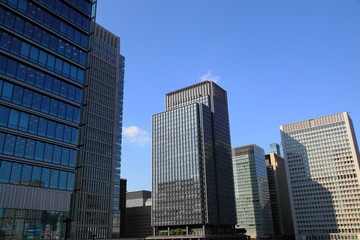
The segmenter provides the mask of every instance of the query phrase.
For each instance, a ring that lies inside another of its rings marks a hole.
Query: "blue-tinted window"
[[[48,55],[47,64],[48,68],[52,70],[54,70],[55,62],[55,57],[51,55]]]
[[[69,165],[69,152],[70,150],[66,148],[62,148],[62,152],[61,165],[67,165],[65,166]]]
[[[31,47],[30,52],[30,60],[31,60],[35,62],[37,62],[39,57],[39,49],[35,47]]]
[[[56,57],[55,71],[61,74],[62,73],[62,69],[63,61],[61,59],[57,58]]]
[[[67,190],[71,190],[69,191],[73,190],[73,188],[74,174],[72,173],[68,173],[67,188]]]
[[[74,112],[73,121],[75,122],[79,122],[80,116],[80,109],[78,108],[74,108]]]
[[[0,175],[0,182],[3,183],[8,183],[10,179],[11,170],[12,166],[12,164],[11,162],[1,161],[0,166],[1,167],[0,170],[1,174]]]
[[[20,52],[21,46],[21,41],[15,38],[12,39],[11,47],[10,51],[16,54],[18,54]]]
[[[10,128],[14,128],[17,129],[19,122],[20,112],[16,110],[12,109],[11,108],[10,113],[8,125]]]
[[[73,128],[72,131],[71,143],[73,144],[77,144],[78,133],[78,129]]]
[[[58,140],[63,140],[64,129],[64,125],[59,123],[57,123],[55,135],[55,139]]]
[[[12,13],[8,12],[7,11],[5,18],[4,25],[10,28],[13,28],[15,20],[15,16]]]
[[[44,51],[40,51],[39,58],[39,64],[42,66],[46,66],[47,64],[47,55]]]
[[[45,148],[44,161],[47,162],[52,162],[53,158],[53,150],[54,146],[50,144],[46,144]]]
[[[61,96],[66,97],[67,97],[68,89],[68,84],[64,82],[62,82],[61,85],[60,92]]]
[[[22,33],[23,32],[25,23],[23,19],[19,17],[16,17],[16,19],[14,27],[15,31]]]
[[[73,167],[75,166],[76,156],[76,150],[70,150],[69,161],[69,166]]]
[[[47,137],[52,138],[56,137],[55,136],[56,123],[52,121],[48,121],[47,136]]]
[[[17,137],[16,142],[15,150],[14,155],[18,157],[24,157],[25,149],[26,139],[21,137]]]
[[[14,88],[14,92],[13,96],[12,101],[13,102],[17,104],[21,104],[23,99],[24,89],[22,87],[16,86]]]
[[[0,153],[4,152],[3,151],[3,149],[5,141],[5,134],[1,132],[0,133]]]
[[[0,126],[7,126],[10,110],[9,108],[2,106],[0,106]]]
[[[60,164],[61,158],[62,148],[58,146],[54,146],[54,152],[53,159],[53,163],[58,164]]]
[[[35,156],[34,159],[37,160],[41,161],[43,160],[45,145],[45,143],[37,141],[36,144]]]
[[[19,184],[20,182],[21,173],[22,169],[22,165],[17,163],[13,163],[12,166],[10,178],[10,183]]]
[[[8,76],[14,77],[16,76],[17,68],[18,65],[16,61],[9,59],[8,60],[6,72]]]
[[[32,166],[28,165],[23,165],[22,169],[21,180],[21,184],[24,185],[29,185],[31,184],[31,180]]]
[[[31,107],[33,96],[33,92],[29,90],[25,89],[23,99],[23,106],[27,107]]]
[[[42,183],[41,185],[41,176],[42,168],[40,167],[33,166],[32,173],[32,181],[31,185],[33,186],[37,186],[39,187],[43,185]]]
[[[36,110],[40,110],[41,108],[41,103],[42,95],[38,94],[39,93],[34,93],[33,99],[32,108]]]
[[[68,143],[72,142],[71,141],[71,132],[72,128],[66,125],[65,124],[64,132],[64,136],[63,140]]]
[[[9,155],[13,155],[14,153],[15,144],[16,138],[15,136],[7,134],[5,138],[5,143],[3,151],[3,153]]]
[[[16,76],[16,78],[20,80],[25,81],[27,72],[27,67],[25,65],[21,64],[18,65],[18,70]]]
[[[32,85],[34,85],[36,77],[36,71],[34,69],[30,68],[28,68],[27,77],[26,82]]]
[[[12,97],[13,89],[14,86],[11,84],[7,82],[4,82],[2,94],[2,99],[6,100],[11,101]]]
[[[43,96],[42,100],[41,111],[45,113],[49,113],[50,103],[50,98],[46,96]]]
[[[54,81],[53,77],[52,77],[48,75],[46,75],[45,80],[44,89],[49,91],[53,90],[52,89],[53,79]]]
[[[23,42],[21,46],[21,50],[20,55],[24,57],[28,58],[30,53],[30,45],[28,44]]]
[[[42,186],[46,188],[48,188],[50,185],[50,176],[51,170],[46,168],[44,168],[42,169],[42,173],[41,180],[43,185]]]
[[[41,43],[46,46],[49,47],[50,41],[50,34],[45,31],[44,32],[43,30],[42,35]],[[45,22],[47,21],[46,19]]]
[[[20,115],[19,126],[19,130],[23,131],[27,131],[28,130],[29,122],[29,114],[23,112],[22,111]]]
[[[59,171],[57,170],[52,169],[51,172],[50,187],[51,188],[57,189],[58,188],[59,178]]]
[[[46,136],[47,126],[47,122],[49,121],[45,120],[47,119],[41,118],[40,119],[38,130],[38,134],[42,136]]]
[[[51,99],[51,101],[50,114],[55,115],[53,116],[57,116],[58,111],[58,107],[59,101],[54,99]]]
[[[34,40],[39,43],[41,42],[41,38],[42,34],[43,31],[39,28],[35,26],[34,30],[33,39]]]
[[[45,79],[45,74],[41,72],[38,71],[36,75],[36,79],[35,84],[37,87],[43,88]]]
[[[38,130],[39,121],[39,117],[32,115],[30,116],[29,125],[29,132],[35,134],[37,134]]]
[[[61,82],[57,79],[54,79],[53,83],[53,87],[52,91],[57,94],[60,94],[60,86]]]
[[[62,102],[59,102],[58,116],[61,118],[65,118],[66,108],[66,104]]]
[[[63,69],[63,74],[64,76],[69,77],[70,75],[70,64],[66,62],[64,62]]]
[[[61,171],[60,170],[59,183],[59,189],[62,190],[66,190],[67,186],[67,172]]]
[[[7,60],[8,59],[4,56],[0,55],[0,73],[4,74],[6,70]]]
[[[75,86],[72,85],[68,85],[68,98],[71,100],[75,100]]]
[[[72,121],[74,119],[73,115],[74,107],[68,105],[66,111],[66,120]]]
[[[34,158],[35,148],[35,141],[33,140],[27,139],[26,141],[25,154],[25,158],[32,159]]]

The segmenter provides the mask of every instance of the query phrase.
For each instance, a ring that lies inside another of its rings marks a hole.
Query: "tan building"
[[[284,159],[275,153],[265,154],[269,188],[271,205],[273,222],[274,231],[274,235],[279,236],[290,236],[294,234],[293,229],[293,224],[292,220],[290,203],[288,191],[286,171],[285,166]]]

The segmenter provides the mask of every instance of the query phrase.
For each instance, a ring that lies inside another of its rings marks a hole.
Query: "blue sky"
[[[126,57],[124,107],[122,165],[122,177],[128,179],[128,191],[143,190],[151,190],[151,116],[165,110],[164,101],[166,93],[194,84],[205,78],[214,81],[228,92],[232,147],[255,143],[269,152],[269,144],[280,141],[279,126],[286,124],[345,111],[350,112],[359,139],[360,137],[360,0],[283,0],[143,0],[98,0],[97,15],[97,22],[121,38],[121,54]]]

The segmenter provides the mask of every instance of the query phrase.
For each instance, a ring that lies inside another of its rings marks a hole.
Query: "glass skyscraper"
[[[235,193],[237,221],[236,228],[239,229],[246,229],[246,234],[250,235],[255,238],[269,236],[273,235],[273,228],[271,208],[267,173],[265,159],[264,150],[255,144],[232,148],[232,154],[234,174]]]
[[[76,171],[75,166],[79,146],[78,139],[81,119],[80,119],[87,64],[87,54],[89,47],[90,26],[93,20],[94,1],[62,0],[0,0],[0,163],[0,238],[63,238],[65,234],[65,219],[69,218],[70,205]]]
[[[345,112],[285,125],[280,127],[285,158],[295,234],[297,239],[360,239],[360,183],[359,152],[352,123],[348,113]]]
[[[153,188],[152,223],[155,237],[178,235],[189,237],[193,235],[204,236],[214,234],[231,233],[236,222],[232,168],[227,96],[226,92],[212,81],[205,81],[194,85],[166,94],[166,111],[153,116]]]

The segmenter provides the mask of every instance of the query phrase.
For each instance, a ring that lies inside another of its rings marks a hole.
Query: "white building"
[[[360,184],[359,153],[351,119],[347,112],[336,114],[280,126],[288,177],[289,189],[295,234],[297,239],[360,239]]]

